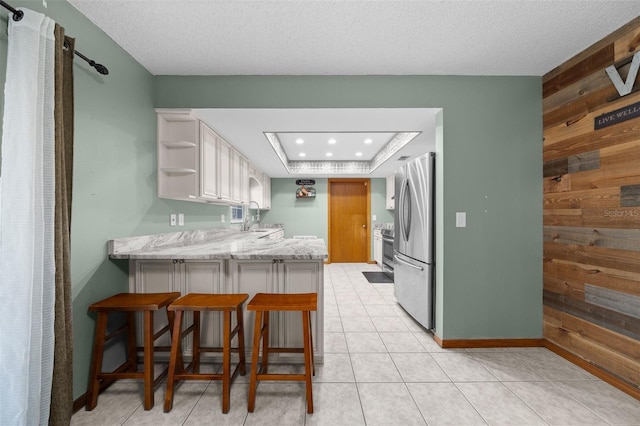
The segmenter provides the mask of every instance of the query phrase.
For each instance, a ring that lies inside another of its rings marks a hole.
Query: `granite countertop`
[[[180,232],[116,239],[108,241],[108,252],[111,259],[217,259],[262,260],[281,259],[326,259],[328,254],[325,242],[321,239],[285,239],[271,235],[281,230],[277,228],[256,231],[244,232],[222,228],[205,230]]]

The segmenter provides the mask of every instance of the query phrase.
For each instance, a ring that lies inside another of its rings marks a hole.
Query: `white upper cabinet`
[[[215,199],[221,198],[219,184],[219,170],[220,156],[218,147],[219,141],[218,135],[205,125],[200,122],[201,146],[201,194],[202,198]]]
[[[386,178],[386,209],[393,210],[395,209],[395,198],[394,200],[395,192],[395,176],[391,175]]]
[[[262,173],[253,166],[249,166],[249,201],[255,201],[259,206],[262,210],[264,205],[263,198],[263,190]],[[251,205],[252,210],[255,206]]]
[[[232,150],[232,182],[231,201],[235,203],[241,203],[245,204],[249,202],[249,164],[245,157],[235,150]]]
[[[233,171],[234,151],[230,144],[220,137],[218,137],[218,149],[220,161],[218,166],[219,176],[219,187],[220,197],[222,200],[233,201],[233,178],[234,180]]]
[[[231,146],[208,126],[201,122],[200,124],[201,146],[201,186],[202,190],[200,195],[203,200],[220,201],[227,201],[231,200],[231,193],[233,150]]]
[[[247,159],[212,129],[192,115],[189,110],[162,110],[157,110],[158,133],[158,198],[164,198],[202,202],[211,202],[233,204],[248,204],[252,199],[249,177],[251,168],[253,175],[257,176],[261,188],[259,205],[262,209],[265,203],[262,190],[264,174],[249,163]]]
[[[187,111],[171,111],[164,114],[158,114],[157,121],[158,142],[157,146],[158,160],[157,182],[158,186],[158,197],[185,200],[196,198],[199,194],[199,172],[200,168],[199,153],[199,128],[198,121]]]
[[[249,200],[257,202],[261,210],[269,210],[271,207],[271,178],[267,175],[258,170],[254,166],[250,166],[249,173]],[[252,204],[251,208],[256,208]]]
[[[262,208],[267,210],[271,208],[271,179],[268,175],[264,174],[263,175],[262,185],[263,193],[263,201],[264,205],[261,205]]]
[[[249,188],[249,169],[250,163],[245,157],[241,156],[241,164],[242,168],[241,175],[241,203],[245,204],[249,203],[250,199]]]

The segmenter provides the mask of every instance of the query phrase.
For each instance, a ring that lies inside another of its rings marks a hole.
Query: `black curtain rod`
[[[90,66],[96,69],[96,71],[103,75],[108,75],[108,69],[103,65],[95,62],[76,50],[74,53],[82,59],[86,61]],[[0,0],[0,6],[4,7],[13,13],[13,20],[17,22],[21,20],[24,16],[24,12],[16,9],[11,6],[4,1]],[[69,46],[65,40],[64,46],[68,48]]]

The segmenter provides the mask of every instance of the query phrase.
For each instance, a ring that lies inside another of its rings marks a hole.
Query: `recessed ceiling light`
[[[325,156],[330,157],[334,155],[330,152],[329,152],[325,154],[327,155]]]
[[[334,138],[328,140],[329,145],[330,144],[334,144],[336,143],[336,139],[332,139]]]
[[[355,156],[356,155],[358,157],[362,156],[363,155],[362,152],[356,152]]]
[[[368,138],[369,139],[365,139],[364,143],[366,144],[370,144],[372,143],[372,139]]]
[[[306,155],[306,154],[302,152],[300,153],[299,154],[300,157],[305,157]]]
[[[304,140],[300,138],[298,138],[297,140],[296,138],[296,143],[299,144],[303,144],[304,142]]]

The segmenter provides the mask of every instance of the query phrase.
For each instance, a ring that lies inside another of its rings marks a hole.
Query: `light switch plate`
[[[462,227],[462,228],[466,227],[466,212],[456,212],[456,227]]]
[[[178,213],[178,226],[184,226],[184,214],[180,213],[179,215]]]

